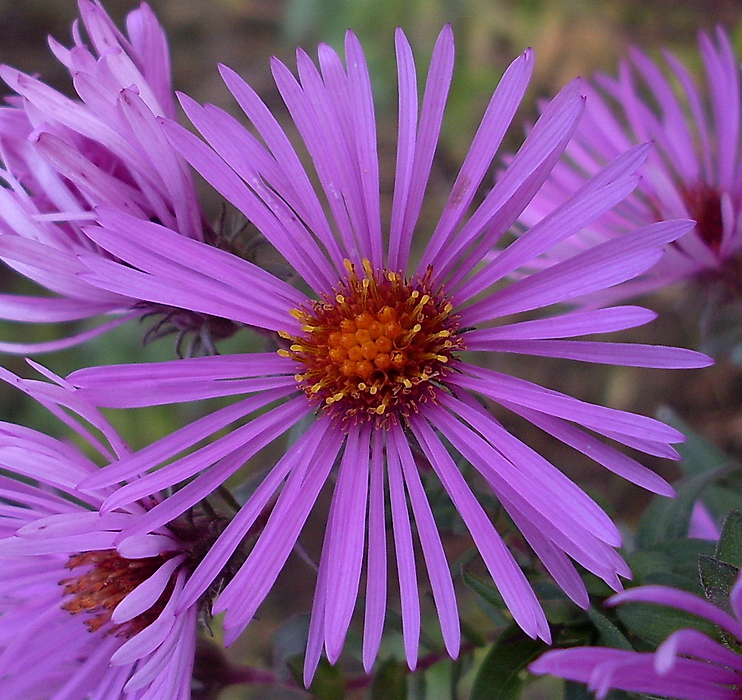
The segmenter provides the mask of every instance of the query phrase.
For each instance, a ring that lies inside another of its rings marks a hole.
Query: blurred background
[[[414,47],[420,76],[442,24],[452,23],[456,36],[457,65],[445,123],[432,174],[433,198],[446,195],[493,90],[506,66],[529,45],[536,50],[535,77],[505,145],[514,151],[523,139],[523,126],[535,118],[537,99],[549,96],[578,74],[587,78],[595,71],[614,72],[628,45],[638,45],[654,55],[667,46],[692,67],[699,67],[696,40],[698,29],[725,26],[738,50],[742,47],[742,2],[736,0],[515,0],[151,0],[151,4],[169,34],[175,87],[201,102],[207,101],[239,113],[216,71],[218,61],[233,67],[257,90],[280,119],[287,116],[268,69],[272,54],[292,65],[296,45],[314,55],[318,42],[327,42],[340,50],[347,27],[358,33],[370,62],[376,94],[383,190],[388,195],[392,189],[396,107],[393,31],[402,25]],[[541,359],[497,357],[498,368],[590,401],[653,415],[661,404],[669,405],[716,445],[738,456],[742,453],[742,376],[735,365],[723,360],[711,369],[695,372],[669,372],[599,367]],[[49,34],[68,46],[77,9],[74,0],[0,0],[0,61],[39,76],[58,89],[72,94],[68,73],[53,58],[45,42]],[[295,562],[245,636],[230,651],[230,657],[262,666],[274,664],[282,644],[292,648],[293,627],[276,644],[269,641],[277,625],[289,612],[308,613],[315,575]],[[543,436],[504,417],[517,434],[561,466],[628,527],[646,502],[646,494],[545,440]],[[141,348],[142,329],[129,325],[77,349],[38,358],[61,375],[83,366],[174,358],[173,341],[167,338]],[[684,300],[667,293],[642,301],[662,313],[655,323],[615,339],[698,347],[695,320]],[[113,415],[112,419],[134,447],[146,445],[203,410],[189,406]],[[37,407],[28,404],[9,388],[0,385],[0,417],[60,434]],[[52,338],[50,329],[1,324],[0,332],[6,340],[40,341]],[[223,692],[224,699],[303,697],[285,689],[247,688],[243,686]],[[130,0],[108,0],[103,3],[120,27],[126,13],[139,4]],[[445,681],[437,680],[435,667],[428,674],[428,698],[451,697]],[[20,279],[0,272],[0,290],[37,293]],[[321,538],[321,516],[306,535],[308,549],[315,555]],[[4,357],[0,362],[21,375],[33,375],[22,358]],[[254,341],[238,336],[219,348],[224,352],[248,349]],[[203,187],[206,212],[216,219],[221,207],[217,199]],[[453,533],[449,544],[452,551],[465,551],[469,541]],[[648,460],[650,465],[672,479],[675,466]],[[474,624],[479,613],[464,606]],[[432,205],[430,219],[440,210]]]

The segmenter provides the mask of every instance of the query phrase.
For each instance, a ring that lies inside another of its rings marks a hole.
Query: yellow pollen
[[[321,406],[344,425],[370,419],[382,426],[388,421],[397,421],[419,410],[418,404],[435,400],[436,392],[443,390],[443,380],[457,352],[464,349],[457,316],[452,315],[453,305],[433,284],[433,274],[431,268],[423,276],[407,281],[396,271],[374,268],[369,260],[363,259],[361,267],[344,260],[348,275],[328,295],[292,315],[302,320],[301,335],[292,336],[282,331],[281,336],[291,340],[290,349],[278,351],[283,356],[290,356],[302,366],[294,378],[310,399]]]

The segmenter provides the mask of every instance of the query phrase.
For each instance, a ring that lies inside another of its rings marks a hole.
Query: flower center
[[[683,199],[691,216],[697,223],[696,231],[705,244],[714,252],[718,253],[722,241],[723,227],[720,193],[715,189],[707,185],[700,185],[694,188],[685,189],[682,193]]]
[[[295,309],[292,313],[302,322],[302,336],[280,335],[291,341],[290,349],[278,352],[297,361],[302,368],[295,378],[309,398],[344,423],[371,419],[381,424],[417,411],[420,403],[435,399],[436,387],[447,372],[456,351],[464,350],[463,340],[458,336],[458,316],[451,314],[453,306],[440,292],[431,289],[432,269],[422,277],[407,282],[400,274],[387,270],[374,270],[368,260],[363,260],[364,277],[359,277],[355,265],[346,260],[349,277],[333,289],[334,295],[313,303],[312,307]]]
[[[114,609],[127,595],[156,572],[164,562],[173,557],[176,553],[165,553],[152,557],[134,560],[121,557],[115,550],[103,550],[75,554],[69,557],[66,567],[71,570],[86,566],[87,572],[60,581],[65,595],[72,596],[60,606],[72,614],[85,613],[91,616],[84,622],[92,633],[109,624]],[[171,595],[174,582],[174,577],[165,588],[159,600],[146,611],[126,622],[112,627],[108,632],[129,638],[137,634],[157,619]]]

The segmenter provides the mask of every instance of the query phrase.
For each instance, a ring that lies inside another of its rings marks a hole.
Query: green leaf
[[[493,587],[485,583],[465,570],[462,570],[462,576],[466,585],[477,594],[483,603],[486,611],[497,625],[503,626],[509,623],[507,619],[502,612],[506,607],[498,591]]]
[[[692,476],[684,478],[676,488],[677,494],[676,498],[655,497],[650,504],[640,522],[636,539],[637,547],[642,550],[669,539],[683,538],[687,534],[694,504],[706,487],[729,471],[728,465],[716,469],[697,473]]]
[[[371,687],[371,700],[406,700],[407,696],[407,670],[405,665],[395,659],[389,659],[380,665],[374,677]]]
[[[729,595],[739,573],[739,569],[732,565],[714,558],[702,556],[699,560],[699,566],[703,587],[707,598],[718,607],[733,615]]]
[[[479,630],[469,623],[462,619],[460,621],[462,635],[465,639],[476,647],[484,647],[487,643],[487,639]]]
[[[723,526],[716,550],[716,558],[733,566],[738,568],[742,568],[742,513],[739,511],[732,511],[727,517]]]
[[[705,589],[712,588],[722,591],[728,595],[736,580],[739,570],[737,567],[710,556],[699,556],[699,567],[701,574],[701,579]]]
[[[320,700],[345,700],[346,680],[338,667],[330,665],[326,659],[322,658],[319,664],[312,683],[308,689],[309,693]],[[299,686],[303,688],[303,678],[304,654],[293,656],[287,660],[287,665],[294,679]]]
[[[590,620],[598,631],[602,642],[607,646],[619,649],[632,650],[633,648],[622,632],[604,615],[593,608],[589,608],[586,612]]]
[[[455,700],[460,696],[459,687],[462,679],[472,667],[474,658],[472,653],[464,653],[450,663],[450,668],[449,691],[451,700]]]
[[[424,673],[415,673],[410,675],[410,684],[411,700],[427,700],[428,696],[428,688],[427,675]]]
[[[714,542],[692,538],[681,538],[663,542],[650,548],[635,552],[627,558],[637,585],[658,584],[670,585],[699,595],[703,593],[698,574],[698,560],[700,555],[711,555],[714,551]]]
[[[713,638],[718,638],[718,632],[713,624],[692,614],[671,607],[650,603],[638,602],[636,603],[627,603],[617,607],[617,616],[629,631],[646,641],[655,646],[659,644],[672,633],[683,628],[693,628],[701,631]]]
[[[677,414],[668,407],[661,407],[657,413],[658,419],[672,426],[684,434],[686,438],[684,442],[675,446],[683,460],[680,465],[684,475],[691,476],[732,466],[733,461],[730,456],[726,454],[692,430],[688,424],[681,420]]]
[[[532,640],[516,627],[510,627],[491,648],[484,659],[475,678],[469,700],[517,700],[526,680],[523,673],[528,664],[550,648],[542,640]]]

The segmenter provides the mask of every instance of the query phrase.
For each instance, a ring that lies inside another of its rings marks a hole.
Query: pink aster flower
[[[4,166],[0,171],[0,260],[56,295],[40,297],[0,295],[0,318],[29,323],[71,321],[113,312],[124,314],[121,318],[64,340],[32,345],[0,343],[0,350],[23,353],[58,349],[82,341],[128,319],[161,310],[128,293],[110,293],[80,280],[83,267],[77,257],[82,252],[108,256],[83,234],[80,226],[94,218],[94,206],[107,205],[141,219],[158,221],[190,239],[205,240],[205,227],[189,167],[169,144],[156,118],[175,116],[167,41],[150,8],[144,4],[127,16],[128,37],[119,32],[97,0],[79,0],[79,12],[91,46],[83,41],[78,23],[73,26],[74,46],[69,50],[50,38],[51,51],[70,72],[79,100],[67,97],[35,78],[7,66],[0,67],[0,75],[19,96],[8,99],[14,105],[0,109],[0,153]],[[191,313],[168,318],[180,327],[197,324]]]
[[[116,546],[119,535],[158,502],[159,495],[101,515],[98,509],[116,488],[80,491],[75,484],[99,471],[99,467],[78,448],[25,427],[3,422],[0,426],[0,602],[0,694],[4,699],[95,698],[136,700],[189,699],[200,603],[181,607],[181,597],[197,553],[213,531],[214,524],[201,517],[185,518]],[[0,370],[1,379],[17,386],[67,422],[105,464],[132,453],[99,412],[65,386],[19,379],[5,370]],[[99,441],[79,419],[99,430],[104,439]]]
[[[483,405],[491,400],[643,487],[669,496],[673,489],[637,461],[598,439],[594,433],[648,453],[673,458],[680,433],[656,420],[587,403],[487,367],[501,351],[640,366],[685,367],[706,365],[709,359],[688,350],[572,339],[584,335],[627,328],[650,321],[653,313],[633,306],[565,313],[553,305],[634,278],[657,261],[664,245],[688,230],[690,222],[656,223],[505,287],[501,281],[514,269],[585,226],[632,191],[646,147],[633,148],[589,181],[581,191],[491,262],[481,266],[483,256],[510,227],[558,159],[581,117],[583,102],[576,85],[570,85],[552,102],[498,184],[475,206],[473,201],[527,86],[534,58],[529,50],[511,64],[495,92],[436,227],[419,260],[412,249],[453,68],[454,42],[447,27],[436,44],[421,105],[411,49],[401,30],[396,37],[399,83],[399,134],[395,187],[387,236],[382,225],[373,102],[365,58],[354,34],[346,35],[346,67],[328,46],[319,47],[319,70],[306,54],[298,52],[298,81],[280,61],[273,60],[274,78],[312,161],[313,173],[304,167],[290,141],[258,96],[231,70],[222,67],[222,77],[255,128],[259,139],[220,109],[182,97],[183,107],[206,141],[169,122],[168,135],[187,160],[227,199],[242,210],[304,279],[308,295],[247,262],[116,210],[101,208],[100,223],[85,232],[127,266],[86,255],[87,281],[114,292],[126,289],[151,300],[249,323],[277,334],[279,352],[190,359],[171,363],[86,369],[69,380],[102,406],[129,407],[240,395],[244,397],[103,470],[82,487],[99,488],[140,476],[106,500],[105,512],[177,483],[184,486],[121,533],[122,538],[148,532],[203,498],[238,469],[214,461],[241,450],[245,460],[293,428],[292,442],[186,583],[182,605],[195,601],[262,512],[271,509],[264,529],[241,568],[217,599],[229,643],[246,627],[281,570],[324,484],[334,484],[310,627],[304,679],[310,681],[323,648],[332,663],[340,655],[366,568],[363,661],[369,669],[378,651],[387,602],[387,517],[390,513],[407,661],[415,667],[420,630],[419,577],[412,540],[416,529],[448,652],[458,654],[460,633],[453,581],[417,464],[428,463],[456,507],[515,620],[530,636],[549,639],[549,626],[533,590],[452,457],[451,450],[466,458],[495,494],[542,562],[571,598],[584,607],[589,599],[572,558],[617,589],[629,570],[615,550],[621,536],[606,514],[557,468],[510,433]],[[249,419],[215,441],[183,455],[203,440],[244,417]],[[543,309],[548,317],[522,321],[518,313]]]
[[[565,153],[567,157],[558,164],[521,219],[530,225],[560,204],[602,166],[634,144],[651,140],[654,147],[641,171],[642,178],[634,193],[600,220],[549,253],[541,263],[548,264],[652,222],[684,217],[697,221],[693,230],[666,248],[663,256],[647,274],[621,287],[608,297],[627,297],[680,281],[723,282],[738,298],[741,293],[739,263],[742,246],[742,177],[740,64],[725,33],[720,27],[713,37],[701,32],[698,40],[706,78],[699,83],[676,57],[665,51],[663,66],[653,61],[643,52],[633,48],[628,59],[621,64],[617,78],[598,74],[586,88],[587,100],[585,115]]]
[[[550,674],[587,684],[598,698],[604,698],[611,688],[685,700],[738,700],[742,691],[742,657],[728,646],[695,629],[682,629],[673,633],[652,654],[597,647],[586,647],[548,651],[529,667],[534,674]],[[704,600],[686,592],[663,586],[644,586],[628,590],[609,599],[609,605],[631,602],[645,602],[668,606],[705,618],[742,644],[742,575],[731,589],[730,599],[732,615]]]

